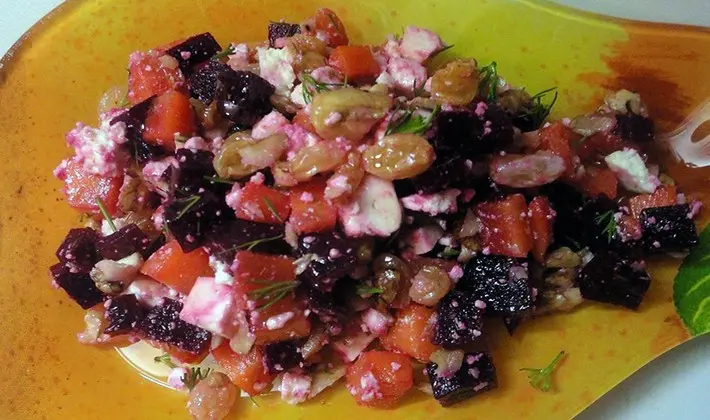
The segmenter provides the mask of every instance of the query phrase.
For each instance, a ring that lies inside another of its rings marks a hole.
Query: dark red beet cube
[[[426,372],[432,387],[434,396],[441,405],[445,407],[450,406],[461,401],[471,398],[478,394],[494,389],[497,385],[497,379],[495,367],[492,362],[490,355],[484,352],[475,352],[465,354],[463,363],[460,369],[454,374],[448,377],[439,376],[436,372],[438,364],[431,362],[426,365]]]
[[[185,322],[180,319],[179,314],[183,306],[180,302],[166,298],[162,304],[151,309],[144,318],[138,325],[138,330],[142,336],[148,339],[166,343],[173,345],[182,350],[195,354],[201,354],[208,349],[211,341],[211,333],[203,329]]]
[[[636,261],[612,252],[600,250],[595,252],[592,260],[582,269],[577,278],[582,296],[587,299],[623,306],[632,309],[637,309],[650,285],[650,278],[647,272],[643,261]]]
[[[88,309],[96,305],[104,300],[106,295],[98,289],[88,273],[76,272],[71,272],[75,270],[62,263],[58,263],[49,268],[55,283],[61,288],[78,304],[84,309]]]
[[[301,32],[299,24],[295,24],[283,22],[270,22],[268,26],[268,35],[269,45],[274,48],[274,43],[277,39],[291,37]]]
[[[296,367],[302,366],[303,360],[301,352],[301,347],[298,343],[291,341],[286,341],[264,345],[264,364],[268,373],[273,374],[277,374],[282,373]]]
[[[252,252],[275,254],[286,254],[290,253],[290,247],[284,240],[284,225],[279,225],[254,222],[242,219],[234,219],[212,227],[205,235],[205,246],[211,255],[224,262],[229,264],[233,262],[235,253],[239,250],[245,250],[249,247]]]
[[[122,121],[126,127],[127,149],[137,161],[139,165],[164,156],[168,153],[160,146],[151,144],[145,142],[142,137],[146,118],[154,97],[150,97],[117,116],[111,122],[112,125]]]
[[[672,252],[680,252],[687,251],[697,245],[699,241],[697,230],[691,214],[691,207],[687,204],[669,206],[648,208],[642,211],[640,218],[643,234],[642,240],[646,249],[649,253]]]
[[[439,303],[437,307],[437,321],[434,329],[433,342],[446,348],[460,348],[479,339],[482,335],[483,319],[483,302],[478,299],[471,293],[458,290],[455,290],[448,293]]]
[[[210,61],[203,66],[188,78],[187,84],[191,97],[195,98],[208,105],[213,101],[216,92],[218,75],[222,73],[234,71],[228,65],[215,61]]]
[[[96,245],[99,252],[104,259],[114,260],[118,260],[128,256],[136,252],[140,252],[145,258],[147,252],[151,246],[152,242],[144,232],[135,224],[130,224],[107,236],[98,239]]]
[[[218,74],[215,97],[218,113],[235,124],[244,127],[251,127],[273,109],[270,98],[276,89],[269,82],[255,74],[247,71],[231,71]]]
[[[214,56],[223,49],[211,34],[208,31],[207,33],[199,34],[191,37],[179,44],[167,50],[166,53],[177,60],[181,69],[185,76],[189,76],[192,73],[195,66],[209,59]]]
[[[108,325],[104,332],[109,335],[114,336],[135,332],[138,325],[145,317],[146,313],[146,309],[140,304],[135,295],[121,295],[110,299],[108,308],[106,310],[105,315]]]
[[[336,231],[305,235],[299,238],[297,253],[299,257],[308,254],[316,254],[316,259],[311,262],[300,276],[302,280],[306,281],[310,286],[323,292],[331,291],[336,281],[350,273],[358,261],[358,251],[363,241],[347,238],[342,234]]]
[[[96,246],[98,235],[93,229],[87,228],[77,228],[71,229],[57,250],[56,255],[59,261],[78,272],[88,274],[93,267],[100,259]]]
[[[503,256],[481,254],[470,260],[465,267],[464,276],[457,284],[457,288],[471,292],[477,298],[484,302],[486,313],[510,316],[521,316],[528,312],[532,309],[533,302],[531,288],[528,282],[528,273],[527,268],[519,263],[515,259]]]
[[[616,115],[617,124],[613,131],[613,134],[637,144],[651,143],[655,137],[654,132],[655,132],[653,120],[643,116],[634,114],[630,114],[626,115]]]

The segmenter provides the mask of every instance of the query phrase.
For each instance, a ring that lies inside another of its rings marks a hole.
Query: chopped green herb
[[[248,396],[249,399],[252,403],[253,404],[257,407],[259,408],[260,407],[256,400],[251,396]]]
[[[494,60],[492,63],[479,69],[479,73],[481,76],[479,84],[478,92],[480,96],[484,96],[488,102],[495,102],[497,98],[497,88],[500,79],[497,70],[497,64]]]
[[[265,286],[247,293],[248,297],[256,301],[267,301],[256,307],[260,310],[266,309],[277,303],[277,302],[291,294],[294,289],[298,286],[299,282],[295,281],[286,281],[276,282],[265,280],[254,279],[249,282],[256,284],[263,285]]]
[[[457,257],[460,255],[461,251],[457,249],[451,247],[447,247],[441,252],[441,256],[445,258]]]
[[[356,289],[356,294],[361,296],[364,295],[368,295],[381,294],[385,291],[382,288],[370,286],[365,284],[359,284]]]
[[[220,252],[216,255],[224,255],[228,253],[241,250],[245,250],[250,251],[257,246],[261,244],[276,240],[282,239],[285,236],[281,235],[277,235],[277,236],[260,239],[258,239],[240,244]]]
[[[125,108],[129,106],[131,104],[127,94],[126,95],[118,105],[117,103],[118,108]]]
[[[415,115],[415,111],[411,110],[405,110],[402,116],[395,118],[397,109],[393,113],[393,117],[389,122],[385,131],[385,135],[389,135],[397,133],[423,134],[428,130],[437,114],[441,111],[438,105],[426,118],[418,114]]]
[[[538,128],[541,126],[549,115],[558,98],[557,88],[553,87],[542,91],[536,94],[531,97],[531,104],[529,108],[525,108],[518,117],[523,118],[530,121],[533,127]],[[547,104],[543,103],[543,99],[548,96],[551,92],[555,92],[552,98]]]
[[[161,363],[167,366],[172,369],[176,368],[177,366],[172,361],[171,357],[168,353],[164,353],[160,356],[158,356],[154,357],[154,362],[157,363]]]
[[[267,197],[263,197],[263,200],[272,214],[280,223],[284,223],[284,222],[283,218],[279,215],[274,206],[272,202]]]
[[[452,48],[456,45],[452,44],[450,45],[448,45],[437,51],[432,55],[430,59]]]
[[[542,369],[528,368],[523,368],[519,370],[528,372],[528,378],[531,386],[534,388],[545,392],[550,390],[552,385],[551,380],[551,374],[565,354],[565,351],[561,351],[558,354],[549,365]]]
[[[185,203],[184,207],[181,210],[177,215],[175,220],[178,220],[191,210],[199,201],[202,197],[198,195],[193,195],[191,196],[177,201],[181,203]]]
[[[212,60],[220,60],[227,57],[235,52],[234,47],[231,43],[229,46],[228,46],[220,52],[216,54],[216,55],[212,57]]]
[[[201,367],[191,367],[187,372],[187,373],[180,378],[185,385],[191,392],[197,384],[202,380],[203,380],[211,373],[212,369],[208,367],[203,373]]]
[[[617,231],[617,223],[614,212],[612,209],[597,216],[595,219],[596,224],[603,227],[602,233],[606,235],[609,243],[611,242],[613,238]]]
[[[331,90],[331,88],[336,87],[340,87],[347,86],[348,81],[346,77],[343,83],[323,83],[319,82],[312,77],[309,73],[301,73],[302,86],[302,93],[304,102],[308,104],[312,101],[312,99],[315,94]]]
[[[117,232],[118,229],[116,227],[111,216],[107,210],[103,201],[100,197],[97,197],[96,200],[98,206],[101,214],[106,221],[113,232]]]
[[[208,181],[215,183],[229,184],[231,185],[235,183],[235,181],[230,180],[226,178],[222,178],[217,176],[204,176],[203,178]]]

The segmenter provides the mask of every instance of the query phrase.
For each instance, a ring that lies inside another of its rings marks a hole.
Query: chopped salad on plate
[[[162,366],[157,379],[188,396],[188,410],[195,419],[220,419],[228,415],[237,397],[278,392],[285,403],[297,405],[342,382],[359,405],[393,409],[408,392],[426,392],[446,407],[497,388],[496,364],[509,364],[488,350],[486,330],[499,322],[513,335],[518,325],[551,313],[572,311],[585,301],[638,309],[651,282],[643,260],[651,255],[686,253],[699,242],[694,220],[702,204],[688,195],[648,157],[654,141],[654,125],[639,94],[628,91],[610,92],[598,108],[583,116],[547,121],[559,94],[554,87],[537,93],[514,85],[502,77],[497,64],[457,57],[435,32],[411,25],[377,45],[351,45],[345,26],[332,10],[320,9],[304,23],[270,22],[266,41],[222,45],[208,32],[129,55],[127,85],[108,89],[99,102],[99,125],[78,124],[65,137],[74,154],[55,168],[68,204],[82,214],[83,227],[71,229],[56,252],[58,262],[50,268],[53,283],[85,310],[85,330],[77,335],[81,344],[117,346],[128,360],[139,346],[152,352],[148,363]],[[522,368],[534,388],[550,390],[550,377],[565,353],[562,349],[546,368]]]

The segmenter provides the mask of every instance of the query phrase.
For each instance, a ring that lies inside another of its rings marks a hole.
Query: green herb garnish
[[[176,200],[180,203],[184,203],[184,207],[181,210],[176,216],[175,220],[178,220],[191,210],[199,201],[202,197],[198,195],[193,195],[183,199]]]
[[[440,111],[440,107],[438,106],[425,118],[411,110],[405,110],[403,115],[397,118],[394,117],[397,111],[396,109],[385,130],[385,135],[389,135],[397,133],[424,134],[429,128],[433,120]]]
[[[128,95],[127,93],[119,104],[117,104],[118,108],[125,108],[129,106],[130,105],[130,101],[128,97]]]
[[[358,284],[357,288],[356,289],[356,294],[361,296],[364,295],[370,295],[381,294],[385,291],[382,288],[370,286],[365,284]]]
[[[213,59],[211,60],[220,60],[227,57],[235,52],[234,48],[232,44],[231,44],[211,58]]]
[[[229,184],[231,185],[235,183],[235,181],[229,180],[229,179],[216,176],[204,176],[203,178],[208,181],[215,183]]]
[[[556,86],[542,91],[536,94],[531,97],[531,104],[529,108],[525,108],[518,117],[527,119],[531,122],[533,127],[537,128],[541,126],[549,115],[558,98],[558,92]],[[543,103],[543,99],[552,92],[554,92],[551,102],[550,100],[548,104]]]
[[[249,394],[248,398],[252,403],[253,404],[257,407],[259,408],[260,407],[256,400],[251,396]]]
[[[267,197],[263,197],[264,202],[267,206],[269,210],[272,214],[280,223],[284,223],[284,222],[283,218],[279,215],[275,208],[273,204]]]
[[[302,86],[302,93],[304,102],[308,104],[312,101],[312,99],[315,94],[331,90],[331,88],[336,87],[343,87],[348,85],[347,76],[343,83],[323,83],[319,82],[312,77],[309,73],[305,73],[301,73]]]
[[[612,240],[617,231],[617,223],[614,212],[612,209],[597,216],[595,219],[596,224],[603,227],[602,233],[606,235],[609,243],[611,243]]]
[[[299,282],[295,281],[286,281],[276,282],[265,280],[254,279],[249,282],[260,285],[264,285],[264,287],[248,292],[247,295],[251,300],[260,301],[266,300],[266,302],[260,305],[255,309],[260,310],[266,309],[277,303],[277,302],[291,294],[294,289],[298,286]]]
[[[277,235],[277,236],[259,239],[243,243],[227,249],[216,254],[217,255],[223,255],[234,251],[245,250],[250,251],[257,246],[263,243],[267,243],[271,241],[282,239],[285,235]]]
[[[565,351],[560,351],[558,354],[549,365],[542,369],[528,368],[521,368],[520,371],[528,372],[528,377],[530,385],[534,388],[545,392],[550,390],[552,385],[551,380],[552,373],[565,354]]]
[[[494,60],[492,63],[479,69],[479,73],[481,76],[479,84],[478,92],[480,96],[484,96],[488,102],[495,102],[497,98],[497,88],[500,79],[497,70],[497,64]]]
[[[460,255],[461,251],[457,249],[451,247],[447,247],[441,252],[441,256],[445,258],[457,257]]]
[[[107,210],[103,201],[100,197],[96,197],[96,201],[99,208],[100,212],[105,220],[106,220],[113,232],[117,232],[118,229],[116,227],[111,216]]]
[[[197,384],[202,380],[203,380],[211,373],[212,369],[208,367],[203,373],[201,367],[191,367],[180,379],[191,392]]]
[[[168,353],[164,353],[160,356],[158,356],[154,357],[154,362],[157,363],[161,363],[167,366],[172,369],[176,368],[177,366],[172,361],[171,357]]]

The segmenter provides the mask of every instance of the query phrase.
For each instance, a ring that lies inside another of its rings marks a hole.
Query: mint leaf
[[[691,334],[696,335],[710,332],[710,225],[704,229],[700,235],[699,245],[685,258],[674,281],[674,303],[678,314]]]

